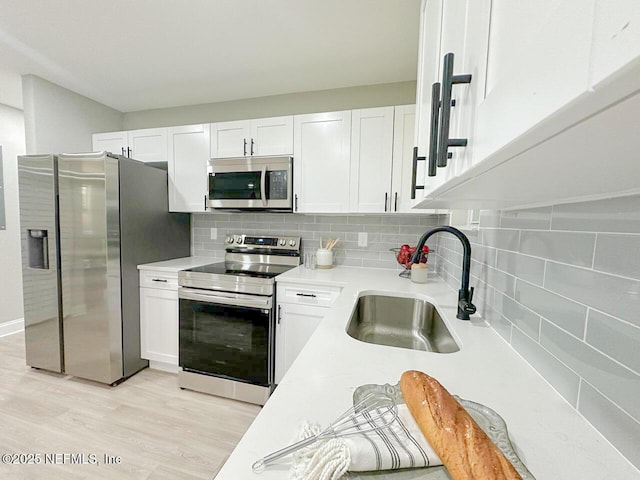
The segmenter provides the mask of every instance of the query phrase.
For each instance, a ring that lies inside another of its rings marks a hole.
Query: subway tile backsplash
[[[640,196],[626,197],[522,210],[481,212],[479,229],[465,230],[472,244],[472,285],[477,289],[474,299],[479,311],[502,338],[507,342],[569,402],[636,466],[640,468],[640,355]],[[439,274],[455,289],[459,289],[461,245],[452,235],[438,234],[438,246],[434,260]]]
[[[431,227],[448,223],[448,216],[435,214],[407,214],[377,215],[373,214],[351,215],[327,215],[256,213],[233,212],[229,213],[216,213],[206,214],[192,214],[192,222],[193,254],[213,257],[222,259],[224,255],[224,242],[227,235],[236,233],[301,236],[302,240],[302,253],[308,252],[313,253],[320,245],[321,238],[325,243],[329,238],[339,237],[340,241],[334,249],[334,264],[348,266],[387,268],[400,268],[395,259],[395,254],[389,250],[406,243],[414,246],[420,236]],[[367,233],[367,247],[358,247],[358,235],[361,231]],[[217,239],[211,240],[211,228],[216,228]],[[435,248],[436,242],[435,237],[428,245]]]

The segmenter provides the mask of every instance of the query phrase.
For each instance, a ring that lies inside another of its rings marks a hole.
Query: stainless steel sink
[[[452,353],[460,350],[458,346],[435,307],[427,301],[413,298],[397,297],[381,295],[364,295],[359,298],[347,328],[347,332],[351,337],[364,342],[439,353]]]

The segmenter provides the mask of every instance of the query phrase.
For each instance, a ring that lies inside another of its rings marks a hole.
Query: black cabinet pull
[[[385,192],[384,205],[384,211],[387,212],[388,208],[387,210],[388,196],[388,192]]]
[[[130,147],[127,147],[127,157],[131,158],[131,153],[132,151]]]
[[[121,150],[122,151],[122,155],[125,156],[126,156],[125,149],[123,146]]]
[[[294,196],[294,211],[297,211],[298,209],[298,196],[296,193]]]
[[[411,195],[411,199],[415,199],[416,194],[416,190],[420,189],[424,189],[424,185],[420,186],[416,185],[417,167],[417,162],[426,160],[426,157],[418,157],[418,148],[416,145],[413,149],[413,159],[412,172]]]
[[[254,140],[255,139],[251,138],[250,151],[250,155],[253,156],[254,154]]]
[[[282,323],[281,322],[281,305],[278,305],[277,323],[278,324]]]
[[[317,295],[313,294],[298,293],[295,295],[302,297],[309,297],[316,298],[316,296]]]
[[[152,281],[155,282],[167,283],[167,280],[165,279],[159,279],[153,278]]]
[[[467,138],[449,139],[449,133],[451,106],[452,86],[456,84],[470,83],[472,78],[472,74],[457,75],[453,75],[454,61],[454,54],[450,52],[445,55],[444,60],[443,72],[441,112],[439,133],[438,134],[437,167],[446,167],[448,155],[448,147],[461,147],[467,145]]]
[[[243,156],[246,156],[247,154],[247,141],[245,137],[243,140]]]
[[[440,96],[441,84],[437,82],[432,85],[431,115],[430,132],[430,142],[428,158],[428,176],[435,177],[437,170],[436,166],[437,164],[438,140],[438,129],[440,106]]]
[[[205,193],[204,198],[204,209],[206,212],[207,208],[207,196]]]
[[[394,211],[398,212],[398,192],[395,192],[394,207]]]

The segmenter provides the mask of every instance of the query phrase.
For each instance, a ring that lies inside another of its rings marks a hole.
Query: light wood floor
[[[54,479],[130,479],[173,480],[212,479],[259,411],[258,406],[179,389],[176,376],[172,374],[146,369],[116,387],[110,387],[91,382],[31,369],[25,365],[23,333],[0,338],[0,454],[41,454],[41,464],[17,465],[0,464],[0,479]],[[76,454],[95,455],[99,464],[71,465],[68,456],[64,464],[44,464],[44,454]],[[105,465],[104,454],[121,457],[121,464]]]

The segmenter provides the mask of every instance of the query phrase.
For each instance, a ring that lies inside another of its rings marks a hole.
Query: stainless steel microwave
[[[259,157],[217,158],[210,160],[209,187],[208,206],[215,209],[248,210],[269,210],[289,212],[293,211],[293,157],[281,156]]]

